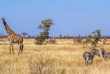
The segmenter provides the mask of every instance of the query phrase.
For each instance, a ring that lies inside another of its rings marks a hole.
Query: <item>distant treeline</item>
[[[72,39],[76,38],[85,39],[88,37],[86,36],[79,36],[81,37],[77,36],[68,36],[70,37],[66,36],[62,36],[64,37],[55,37],[55,39]],[[107,39],[110,39],[110,36],[106,36]],[[102,39],[105,37],[101,36],[101,40]],[[51,35],[49,38],[53,38]]]
[[[64,36],[60,37],[54,37],[56,39],[70,39],[77,38],[84,39],[88,37],[86,36]],[[33,36],[27,35],[29,36],[23,36],[23,38],[35,38],[37,36]],[[0,35],[0,38],[7,38],[7,35]],[[110,36],[104,36],[108,39],[110,39]],[[53,37],[54,36],[49,36],[50,39],[53,39]],[[101,40],[102,39],[105,37],[101,36]]]
[[[23,36],[23,38],[35,38],[35,36]],[[0,38],[7,38],[7,35],[0,35]]]

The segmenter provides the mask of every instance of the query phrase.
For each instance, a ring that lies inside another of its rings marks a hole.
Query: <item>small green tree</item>
[[[49,32],[50,28],[53,24],[52,20],[50,19],[46,19],[45,21],[44,19],[38,27],[38,29],[40,29],[45,30],[39,34],[41,35],[39,37],[38,35],[35,39],[38,41],[35,43],[41,45],[45,40],[46,39],[50,38],[49,37]]]
[[[60,38],[64,37],[60,34],[59,37]]]
[[[100,39],[101,35],[100,30],[97,30],[91,33],[95,36],[93,36],[94,41],[92,41],[93,48],[94,46],[95,48],[97,44]]]

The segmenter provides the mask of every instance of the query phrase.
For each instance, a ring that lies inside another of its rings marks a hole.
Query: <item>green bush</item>
[[[35,37],[36,42],[34,43],[37,44],[41,45],[45,40],[46,39],[50,38],[49,37],[49,31],[52,24],[53,26],[52,20],[50,19],[45,19],[47,20],[42,21],[40,25],[39,24],[38,28],[43,30],[45,31],[41,32],[39,36]]]

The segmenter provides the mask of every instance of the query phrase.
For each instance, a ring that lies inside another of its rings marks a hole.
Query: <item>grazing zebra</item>
[[[110,59],[110,52],[106,52],[102,47],[101,51],[102,57],[103,55],[104,60],[109,59]]]
[[[83,57],[85,61],[86,64],[88,64],[88,62],[90,59],[92,64],[93,63],[93,59],[95,55],[99,56],[100,57],[99,51],[97,49],[93,49],[90,53],[89,51],[84,52]]]

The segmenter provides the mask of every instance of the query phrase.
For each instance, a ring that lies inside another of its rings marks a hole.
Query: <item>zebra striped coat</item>
[[[90,59],[92,64],[93,63],[93,59],[95,55],[99,56],[100,57],[99,51],[97,49],[93,49],[93,50],[89,52],[89,51],[84,52],[83,57],[85,61],[86,64],[88,64],[88,62]]]
[[[107,52],[103,49],[101,49],[101,53],[104,59],[104,60],[109,59],[110,59],[110,52]]]

